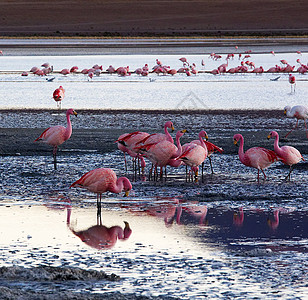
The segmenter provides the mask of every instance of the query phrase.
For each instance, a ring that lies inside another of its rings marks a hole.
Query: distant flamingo
[[[116,69],[111,65],[105,70],[109,73],[112,74],[116,72]]]
[[[57,102],[57,106],[60,110],[61,106],[61,103],[64,98],[65,94],[65,91],[63,87],[61,85],[60,87],[56,89],[53,93],[53,99]]]
[[[268,136],[268,139],[273,138],[271,137],[275,138],[274,145],[274,150],[277,155],[281,161],[285,164],[290,166],[290,170],[288,174],[285,179],[285,180],[290,179],[291,172],[293,171],[294,165],[298,163],[302,160],[304,160],[304,159],[300,152],[295,148],[291,146],[285,146],[279,147],[279,136],[277,132],[272,130]]]
[[[199,138],[200,144],[197,144],[193,142],[183,145],[186,147],[184,148],[182,154],[176,159],[179,159],[183,161],[186,165],[191,167],[191,173],[195,173],[195,180],[198,181],[198,175],[199,165],[201,165],[204,161],[208,155],[208,151],[203,139],[208,139],[207,133],[203,130],[199,132]]]
[[[122,177],[117,178],[116,173],[112,169],[108,168],[97,168],[99,169],[94,169],[86,173],[79,179],[73,183],[70,187],[79,187],[84,188],[92,192],[97,194],[97,198],[98,214],[100,214],[101,210],[101,205],[102,193],[108,192],[117,193],[125,192],[125,196],[128,196],[132,186],[128,178]]]
[[[265,148],[261,147],[255,147],[248,149],[245,153],[243,149],[244,145],[244,139],[242,135],[240,134],[235,134],[233,138],[235,146],[239,143],[239,152],[238,152],[241,163],[249,167],[256,168],[258,171],[258,176],[257,178],[259,183],[259,175],[260,169],[264,175],[264,179],[266,179],[266,176],[263,170],[278,160],[278,158],[275,152]]]
[[[22,72],[21,76],[28,76],[28,72],[24,71],[25,72]]]
[[[76,73],[78,70],[78,66],[73,66],[72,68],[71,66],[70,73]]]
[[[45,68],[49,68],[50,67],[50,63],[46,62],[41,65],[41,66]]]
[[[296,79],[294,75],[290,74],[289,75],[289,82],[291,86],[291,93],[294,92],[295,94]]]
[[[297,119],[295,127],[289,132],[287,134],[285,137],[287,137],[296,127],[297,129],[299,119],[305,120],[304,121],[304,122],[306,130],[306,135],[308,139],[308,133],[307,128],[306,119],[308,119],[308,109],[306,106],[300,105],[296,105],[298,106],[294,106],[291,108],[290,106],[286,106],[284,109],[284,113],[287,117],[291,118],[295,118]]]
[[[74,115],[77,116],[77,114],[72,108],[67,110],[66,115],[67,122],[67,126],[66,128],[62,126],[55,126],[47,128],[35,141],[41,141],[49,145],[53,146],[53,148],[54,168],[57,169],[56,162],[57,147],[63,143],[70,138],[72,132],[72,128],[70,119],[70,115]]]
[[[67,75],[70,74],[70,70],[69,70],[65,68],[66,69],[62,69],[59,73],[63,75]]]

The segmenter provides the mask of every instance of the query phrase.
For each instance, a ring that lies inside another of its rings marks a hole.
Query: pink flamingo
[[[136,146],[137,143],[142,140],[146,137],[150,135],[149,134],[145,132],[136,131],[136,132],[122,134],[116,141],[117,143],[118,149],[122,151],[124,155],[125,167],[126,172],[127,170],[127,163],[125,153],[129,154],[133,159],[133,165],[135,165],[136,161],[136,159],[140,159],[142,174],[146,164],[145,163],[143,156],[139,155],[141,154],[139,153],[134,150]]]
[[[208,137],[206,131],[202,130],[199,134],[199,144],[192,142],[184,145],[182,154],[176,159],[178,159],[182,160],[186,165],[191,167],[191,173],[195,173],[195,180],[198,181],[198,175],[199,165],[201,165],[204,161],[208,155],[208,151],[203,139],[205,138],[207,141]]]
[[[30,71],[32,73],[34,73],[38,71],[39,69],[39,68],[35,66],[31,68]]]
[[[85,68],[86,69],[82,69],[81,73],[85,75],[87,75],[89,71],[89,69]]]
[[[258,171],[258,176],[257,178],[259,183],[259,175],[260,169],[264,175],[264,179],[266,179],[266,176],[263,170],[278,160],[278,158],[275,152],[271,150],[261,147],[255,147],[248,149],[244,154],[243,146],[244,148],[244,139],[242,135],[240,134],[235,134],[233,138],[235,146],[239,143],[239,152],[238,152],[241,163],[249,167],[256,168]]]
[[[48,68],[50,67],[50,63],[46,62],[42,64],[41,67]]]
[[[285,137],[286,137],[298,126],[298,122],[300,119],[304,120],[304,122],[306,130],[306,135],[308,139],[308,133],[307,128],[306,119],[308,119],[308,109],[306,106],[300,105],[296,105],[298,106],[294,106],[291,108],[290,106],[286,106],[284,109],[284,113],[287,117],[291,118],[295,118],[297,119],[295,127],[289,132],[287,134]]]
[[[28,72],[24,71],[25,72],[22,72],[21,76],[28,76]]]
[[[182,130],[177,132],[176,136],[176,140],[177,146],[174,145],[174,143],[167,140],[164,140],[158,143],[148,144],[140,148],[143,152],[146,157],[152,162],[155,167],[155,172],[157,175],[157,167],[160,167],[161,172],[160,173],[160,179],[163,175],[163,169],[166,165],[171,164],[169,165],[175,166],[174,161],[177,157],[181,155],[182,151],[182,147],[180,141],[180,139],[187,130]]]
[[[117,193],[125,192],[125,196],[128,196],[132,186],[128,178],[122,177],[117,178],[116,173],[112,169],[108,168],[97,168],[99,169],[94,169],[86,173],[79,179],[73,183],[70,187],[79,187],[87,189],[87,190],[97,194],[97,198],[98,214],[100,214],[101,210],[101,205],[102,193],[108,192]]]
[[[60,125],[47,128],[34,142],[39,141],[41,141],[53,147],[54,168],[57,169],[56,164],[56,159],[57,149],[59,145],[60,145],[70,138],[72,131],[72,127],[70,119],[70,115],[74,115],[77,116],[77,113],[71,108],[66,111],[67,127],[60,126]]]
[[[78,70],[78,66],[73,66],[72,68],[71,66],[70,73],[76,73]]]
[[[60,87],[56,89],[53,93],[53,99],[57,102],[57,106],[60,110],[61,106],[61,102],[64,98],[65,94],[65,91],[63,87],[61,85]]]
[[[289,75],[289,82],[291,86],[291,93],[294,91],[295,94],[296,79],[294,75],[290,74]]]
[[[70,70],[69,70],[65,68],[64,70],[63,68],[60,72],[60,74],[65,75],[66,75],[70,74]]]
[[[285,179],[285,181],[288,177],[290,182],[290,176],[295,164],[299,163],[300,161],[304,159],[300,152],[295,148],[291,146],[285,146],[279,147],[279,136],[277,132],[272,130],[268,136],[268,139],[273,138],[271,137],[275,138],[274,145],[274,150],[277,155],[281,161],[285,164],[290,166],[290,170],[288,174]]]
[[[116,72],[116,69],[111,65],[105,70],[110,74],[112,74]]]

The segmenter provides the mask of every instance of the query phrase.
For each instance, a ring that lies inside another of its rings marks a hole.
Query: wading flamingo
[[[295,94],[296,80],[296,79],[294,75],[290,74],[289,75],[289,82],[291,86],[291,93],[294,92]]]
[[[116,141],[118,148],[118,149],[122,151],[124,155],[125,167],[126,173],[127,171],[127,162],[125,152],[133,158],[133,166],[135,172],[138,169],[135,167],[136,163],[136,159],[140,160],[141,168],[143,173],[144,168],[146,164],[145,163],[144,158],[133,148],[135,148],[137,143],[144,139],[145,137],[149,136],[149,134],[145,132],[136,131],[136,132],[122,134]]]
[[[243,149],[244,145],[244,139],[242,135],[240,134],[235,134],[233,138],[235,146],[239,144],[239,153],[238,151],[239,158],[242,164],[249,167],[256,168],[258,171],[258,176],[257,178],[259,183],[259,175],[260,169],[264,175],[264,179],[266,179],[266,176],[263,170],[278,160],[278,158],[275,152],[271,150],[261,147],[255,147],[248,149],[245,153]]]
[[[299,119],[305,120],[304,121],[304,122],[306,130],[306,135],[308,139],[308,133],[307,128],[306,119],[308,119],[308,107],[301,105],[296,105],[298,106],[294,106],[291,108],[290,106],[286,106],[284,109],[284,113],[287,117],[291,118],[295,118],[297,119],[295,127],[289,132],[287,134],[285,137],[287,137],[296,127],[297,129]]]
[[[125,196],[128,196],[131,189],[132,189],[132,185],[129,180],[129,179],[125,177],[121,177],[117,178],[116,173],[112,169],[108,168],[97,168],[99,169],[94,169],[86,173],[79,179],[73,183],[70,187],[79,187],[87,189],[87,190],[97,194],[97,198],[98,216],[101,212],[101,205],[102,193],[108,192],[117,193],[125,192]]]
[[[291,146],[285,146],[279,147],[279,136],[277,132],[272,130],[268,136],[268,139],[273,138],[271,137],[275,138],[274,145],[274,150],[277,155],[281,161],[285,164],[290,166],[290,170],[288,174],[285,178],[285,180],[290,179],[291,172],[293,171],[294,165],[298,163],[302,160],[304,160],[304,159],[300,152],[295,148]]]
[[[77,116],[77,113],[71,108],[66,111],[67,127],[60,126],[60,125],[47,128],[35,141],[41,141],[49,145],[53,146],[53,150],[54,166],[55,170],[57,169],[56,162],[57,164],[56,157],[57,151],[57,147],[63,143],[70,138],[72,131],[72,127],[70,119],[70,115],[74,115]]]
[[[176,136],[176,140],[177,146],[174,145],[174,143],[167,140],[164,140],[158,143],[154,143],[141,146],[140,149],[148,159],[152,162],[155,167],[155,174],[157,174],[157,167],[160,167],[160,177],[162,180],[163,174],[163,168],[169,164],[175,167],[179,166],[181,164],[175,165],[174,159],[181,155],[182,151],[182,147],[180,141],[180,139],[187,130],[182,130],[177,132]]]
[[[178,159],[182,160],[186,165],[191,167],[191,174],[195,173],[195,181],[198,181],[198,174],[199,166],[203,163],[206,158],[208,154],[208,151],[203,139],[208,139],[207,133],[203,130],[199,132],[199,138],[200,144],[197,144],[193,142],[184,145],[183,149],[183,153],[176,159]]]
[[[65,91],[63,87],[61,85],[60,87],[56,89],[53,93],[53,99],[57,102],[57,106],[60,110],[61,106],[61,102],[64,98],[65,94]]]

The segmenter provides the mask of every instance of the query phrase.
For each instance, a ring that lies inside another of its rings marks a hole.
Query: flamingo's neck
[[[72,127],[70,118],[70,114],[68,112],[66,115],[67,122],[67,126],[65,132],[65,140],[69,139],[71,135],[72,131]]]
[[[244,160],[245,155],[244,150],[244,140],[242,136],[241,135],[239,142],[240,140],[239,150],[238,152],[240,160]]]
[[[168,141],[172,143],[174,143],[173,139],[168,131],[168,127],[166,125],[164,129],[164,130],[166,137],[167,141]]]
[[[279,137],[277,133],[275,133],[274,149],[275,152],[279,155],[281,152],[281,148],[279,146]]]
[[[124,177],[119,177],[121,178],[118,178],[116,182],[111,186],[110,190],[111,191],[109,192],[118,193],[122,192],[124,185],[124,181],[128,179]]]
[[[180,139],[182,135],[178,135],[177,137],[176,135],[176,142],[178,150],[177,150],[175,155],[176,157],[180,156],[182,152],[182,148],[181,144]]]

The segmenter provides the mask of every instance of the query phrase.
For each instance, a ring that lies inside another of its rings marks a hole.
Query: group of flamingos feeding
[[[177,168],[183,165],[190,168],[189,175],[189,179],[197,181],[199,168],[204,163],[205,159],[210,157],[214,152],[222,152],[223,149],[207,141],[208,137],[206,131],[201,130],[197,139],[183,145],[182,146],[180,140],[187,130],[179,130],[176,134],[176,146],[168,130],[174,131],[174,127],[172,121],[167,121],[164,127],[164,133],[156,133],[152,134],[138,131],[122,134],[116,141],[119,150],[131,156],[136,166],[138,161],[143,172],[145,165],[145,157],[153,164],[150,173],[154,172],[154,179],[158,180],[158,176],[162,179],[168,165]],[[233,138],[234,144],[239,146],[239,160],[246,166],[254,168],[258,170],[258,183],[260,179],[260,170],[263,174],[266,180],[266,176],[264,170],[272,164],[279,161],[291,167],[286,179],[290,180],[290,176],[294,166],[304,159],[300,152],[295,148],[291,146],[279,146],[279,134],[275,131],[271,131],[267,139],[274,138],[274,151],[261,147],[254,147],[244,151],[244,137],[240,134],[235,134]],[[97,194],[98,203],[101,202],[102,193],[109,191],[115,193],[119,193],[123,191],[128,195],[133,186],[127,177],[122,177],[118,178],[113,170],[108,168],[97,168],[85,174],[78,180],[72,183],[70,187],[81,187]],[[70,138],[72,131],[70,115],[78,115],[72,108],[66,111],[67,127],[59,126],[48,127],[35,141],[41,141],[46,143],[53,147],[54,167],[56,170],[57,166],[56,156],[58,146]],[[308,135],[306,120],[308,117],[308,109],[304,106],[299,105],[292,108],[285,106],[285,113],[287,117],[295,117],[297,120],[296,125],[287,135],[298,125],[298,120],[303,119],[305,124],[307,139]],[[160,173],[158,174],[158,167],[160,167]]]

